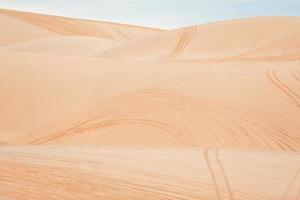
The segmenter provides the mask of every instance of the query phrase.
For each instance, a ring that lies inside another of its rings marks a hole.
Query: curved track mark
[[[271,73],[269,69],[267,72],[267,75],[269,79],[274,85],[291,98],[291,99],[297,106],[300,110],[300,101],[299,103],[300,96],[297,94],[292,90],[284,83],[277,77],[275,69],[274,71],[273,69]]]
[[[215,150],[215,155],[217,159],[217,161],[219,168],[221,171],[225,181],[226,187],[228,191],[229,197],[230,200],[233,200],[234,199],[232,190],[230,184],[228,180],[228,178],[226,174],[223,166],[220,160],[219,156],[218,149]]]
[[[85,132],[85,131],[97,129],[108,127],[115,125],[131,125],[135,125],[144,126],[156,129],[163,131],[162,132],[173,133],[175,132],[171,130],[173,129],[166,124],[158,122],[153,120],[139,119],[113,119],[115,120],[111,120],[96,122],[91,124],[87,123],[88,124],[82,124],[79,126],[75,126],[65,131],[57,132],[59,133],[54,133],[48,136],[41,138],[39,138],[27,144],[41,144],[53,141],[67,136],[71,136],[77,134]],[[190,139],[185,138],[190,142],[191,142]],[[180,134],[180,132],[177,133]]]
[[[59,124],[64,126],[55,128],[56,124],[43,127],[20,138],[12,142],[12,144],[37,144],[50,143],[82,134],[91,134],[95,133],[100,134],[102,129],[115,126],[137,127],[152,130],[154,136],[158,136],[159,140],[165,140],[166,144],[173,144],[196,146],[206,145],[205,142],[212,146],[219,145],[238,147],[245,147],[253,149],[260,147],[274,150],[278,149],[296,151],[299,147],[298,143],[300,137],[287,129],[288,124],[299,128],[300,124],[290,123],[283,118],[274,118],[268,114],[247,107],[243,105],[211,102],[202,102],[192,98],[173,91],[157,89],[144,89],[115,96],[98,104],[94,110],[88,109],[82,113],[89,113],[87,116],[76,118],[70,121],[63,118]],[[211,139],[207,139],[202,133],[198,134],[199,130],[204,133],[209,131]],[[178,113],[183,114],[179,117],[175,116],[173,119],[172,113]],[[79,110],[78,116],[82,114]],[[273,79],[272,74],[268,75]],[[220,169],[217,174],[221,174]],[[222,180],[222,185],[226,183]],[[281,121],[285,121],[284,125]],[[214,170],[218,170],[217,166]]]
[[[294,195],[300,194],[300,187],[299,189],[300,183],[300,168],[293,177],[292,179],[288,185],[287,189],[284,194],[282,198],[282,200],[287,200],[292,199],[297,196]],[[295,192],[294,190],[299,190]]]
[[[182,29],[181,34],[179,40],[173,50],[172,50],[170,58],[170,62],[175,62],[180,55],[181,55],[184,50],[189,44],[193,38],[196,32],[197,28],[196,26],[190,26],[192,27],[187,27]]]
[[[112,24],[112,27],[116,35],[115,40],[120,41],[130,41],[133,39],[125,33],[120,30],[116,27],[115,28]]]
[[[221,200],[221,197],[220,192],[218,188],[217,181],[213,170],[211,164],[209,160],[208,151],[209,153],[209,148],[208,148],[204,150],[204,157],[206,161],[211,177],[213,182],[213,184],[215,188],[217,199],[217,200]]]
[[[295,79],[296,80],[300,82],[300,76],[299,72],[295,71],[297,72],[295,72],[291,70],[292,71],[290,71],[292,75]]]

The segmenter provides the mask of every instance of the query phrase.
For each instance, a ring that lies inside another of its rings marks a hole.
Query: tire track
[[[282,200],[287,200],[297,198],[297,194],[298,196],[300,193],[300,168],[293,177],[289,183],[286,190],[283,195]]]
[[[273,127],[265,126],[256,122],[254,122],[250,120],[244,119],[239,119],[242,121],[250,125],[252,126],[250,127],[255,127],[259,128],[264,131],[263,132],[264,134],[260,136],[262,142],[264,142],[268,147],[268,149],[274,150],[270,144],[269,146],[269,142],[272,141],[278,147],[283,150],[289,150],[294,151],[295,149],[286,144],[285,143],[280,136],[281,136],[286,139],[284,136],[285,135],[277,135],[282,133],[277,131],[275,132],[278,134],[274,134],[273,130],[272,132]]]
[[[295,131],[300,125],[276,115],[269,114],[252,109],[244,105],[238,105],[229,103],[207,102],[202,102],[192,98],[170,90],[150,89],[145,89],[114,96],[88,109],[79,110],[64,117],[56,122],[40,128],[11,142],[11,144],[39,144],[60,142],[60,139],[66,139],[74,137],[78,139],[89,134],[94,134],[101,135],[104,129],[111,127],[139,127],[143,130],[150,130],[154,137],[167,145],[174,144],[185,146],[199,146],[208,145],[211,147],[232,147],[256,149],[256,148],[289,150],[294,151],[299,149],[299,144],[300,139]],[[286,127],[291,126],[295,129],[292,131]],[[73,119],[68,121],[70,115]],[[97,141],[101,141],[100,137]]]
[[[177,59],[182,53],[189,44],[193,38],[196,32],[197,28],[196,26],[192,26],[190,27],[186,27],[181,30],[180,37],[176,45],[172,51],[171,50],[170,58],[170,62],[175,62]]]
[[[295,79],[295,80],[300,82],[300,76],[299,72],[295,71],[295,73],[292,69],[290,72],[291,74]]]
[[[296,137],[291,137],[290,134],[273,120],[270,120],[267,115],[263,113],[250,110],[244,107],[240,107],[238,108],[234,107],[222,106],[225,110],[224,111],[220,110],[212,110],[209,109],[206,111],[211,113],[214,111],[214,115],[218,116],[222,116],[223,119],[228,119],[228,120],[232,122],[234,126],[238,129],[239,136],[241,136],[241,133],[245,133],[240,129],[241,126],[244,130],[246,129],[255,128],[257,129],[250,132],[249,131],[249,135],[245,135],[245,139],[249,140],[251,138],[260,138],[261,144],[267,145],[268,149],[273,149],[274,145],[269,145],[271,142],[275,144],[275,148],[279,147],[284,150],[290,150],[294,151],[297,146],[297,142],[295,142]],[[234,132],[229,132],[224,129],[224,133],[230,137],[233,137]],[[256,143],[248,145],[250,147],[255,146],[258,144]],[[262,131],[262,134],[256,134],[258,130]],[[247,127],[245,123],[251,126]],[[238,142],[233,144],[234,145],[238,144]],[[283,119],[277,119],[281,121]]]
[[[300,96],[291,89],[284,83],[280,80],[276,74],[276,70],[271,70],[273,71],[268,70],[267,72],[267,76],[268,78],[273,84],[274,85],[284,93],[297,105],[298,109],[300,109]]]
[[[76,125],[71,126],[70,128],[55,132],[50,133],[45,136],[36,138],[25,143],[28,144],[41,144],[57,140],[61,138],[69,137],[86,132],[86,131],[105,128],[110,126],[123,125],[133,125],[142,126],[155,129],[165,133],[164,136],[168,137],[171,142],[174,135],[183,139],[189,144],[194,145],[193,139],[190,132],[184,125],[180,125],[178,122],[173,124],[150,119],[139,118],[145,113],[154,112],[154,113],[163,109],[180,109],[187,105],[192,106],[194,102],[183,96],[174,92],[155,90],[142,90],[140,91],[119,96],[116,98],[111,100],[110,103],[114,106],[104,107],[103,106],[102,113],[90,118],[90,119],[82,121]],[[130,105],[126,104],[129,103],[123,101],[128,98]],[[135,105],[131,105],[131,102],[135,102]],[[130,108],[134,106],[134,111]],[[34,136],[36,134],[30,134]]]
[[[61,139],[61,138],[68,137],[88,131],[105,128],[108,127],[120,125],[131,125],[142,126],[151,128],[159,130],[163,132],[179,134],[184,136],[186,134],[179,132],[175,132],[173,127],[171,127],[167,124],[161,123],[153,120],[139,119],[116,119],[114,120],[110,120],[97,122],[90,124],[82,124],[71,128],[65,131],[62,131],[57,133],[53,133],[48,136],[37,139],[30,142],[27,144],[34,145],[41,144]],[[169,135],[170,134],[167,134],[163,135],[169,138],[168,141],[172,141],[172,137],[168,137]],[[190,144],[193,141],[189,138],[185,138]]]
[[[115,34],[116,35],[115,40],[123,42],[125,41],[129,41],[133,40],[131,37],[120,30],[116,27],[112,25],[111,26]]]
[[[245,121],[248,116],[252,116],[247,121],[252,124],[253,124],[254,127],[259,127],[264,130],[265,135],[271,139],[276,138],[275,142],[277,143],[279,142],[283,144],[287,147],[287,150],[290,150],[295,151],[295,148],[292,147],[288,144],[293,144],[293,146],[297,146],[297,142],[295,142],[295,138],[291,137],[288,131],[281,127],[278,123],[274,121],[274,116],[267,115],[267,114],[260,111],[253,110],[248,109],[245,107],[241,107],[239,112],[240,114],[243,110],[247,111],[244,118],[240,118],[240,120]],[[285,118],[278,117],[278,121],[282,122]],[[293,125],[288,122],[290,121],[285,121],[286,124],[289,124],[289,126]],[[252,136],[256,136],[253,133]],[[257,119],[255,120],[252,119]]]
[[[235,199],[234,198],[232,190],[230,184],[228,180],[228,178],[226,174],[223,166],[220,160],[219,156],[218,149],[215,150],[215,155],[217,160],[217,164],[218,164],[220,170],[221,170],[226,186],[227,190],[228,190],[229,198],[231,200]]]
[[[206,161],[208,169],[209,169],[210,175],[212,179],[212,180],[216,193],[217,200],[221,200],[221,197],[217,182],[212,166],[209,159],[209,148],[206,148],[204,151],[204,157]]]
[[[232,120],[236,127],[238,127],[239,130],[243,133],[244,133],[244,134],[247,139],[249,143],[249,147],[252,149],[254,149],[253,139],[252,138],[250,133],[248,133],[247,129],[246,131],[246,127],[245,125],[243,126],[235,121],[236,120]]]
[[[227,176],[232,180],[231,184],[234,197],[229,197],[214,153],[218,153],[207,149],[207,156],[217,178],[221,197],[217,199],[206,163],[203,157],[204,150],[192,149],[145,149],[126,147],[119,148],[113,147],[83,147],[77,146],[73,147],[59,146],[19,146],[15,147],[2,147],[0,155],[0,179],[1,184],[0,193],[15,199],[21,199],[27,194],[29,199],[37,199],[51,197],[59,199],[127,199],[144,199],[155,200],[162,199],[191,200],[214,199],[220,200],[239,199],[243,200],[250,199],[273,199],[298,200],[299,185],[299,170],[296,176],[299,155],[291,152],[250,151],[244,150],[219,150],[219,158],[228,172]],[[274,178],[282,181],[283,189],[272,192],[272,188],[276,187],[278,183],[267,178],[253,177],[253,170],[259,174],[274,174]],[[297,162],[286,165],[291,159]],[[266,190],[259,190],[265,186]],[[285,186],[289,186],[286,193]],[[237,173],[233,171],[239,168]],[[283,197],[285,193],[289,194]]]

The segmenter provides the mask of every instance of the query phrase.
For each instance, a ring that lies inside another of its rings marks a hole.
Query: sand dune
[[[262,57],[273,58],[279,60],[299,60],[299,52],[298,45],[293,42],[300,40],[300,17],[266,17],[264,18],[254,18],[228,21],[188,27],[162,33],[145,40],[131,43],[121,47],[104,52],[100,52],[98,56],[107,58],[127,60],[154,60],[174,62],[177,61],[204,61],[241,60],[253,59]]]
[[[24,42],[21,42],[3,47],[0,47],[0,51],[5,52],[27,52],[46,53],[62,55],[85,56],[91,56],[96,53],[110,48],[115,47],[121,44],[120,42],[113,40],[94,37],[76,36],[58,36],[56,37],[50,37],[39,39],[32,40]]]
[[[245,63],[235,64],[231,63],[210,65],[206,64],[190,64],[188,71],[184,64],[172,64],[120,62],[103,61],[91,58],[80,58],[60,56],[18,54],[14,53],[0,53],[0,63],[2,67],[1,79],[3,83],[0,88],[6,94],[2,99],[1,109],[4,114],[1,118],[2,140],[14,144],[104,144],[162,146],[196,146],[259,149],[299,150],[299,93],[298,68],[299,62],[285,62],[254,65]],[[126,83],[115,88],[111,86],[117,83]],[[19,56],[19,60],[12,59]]]
[[[0,13],[0,23],[1,27],[6,27],[5,29],[1,29],[0,34],[0,46],[4,45],[13,44],[19,42],[26,41],[39,38],[55,36],[58,35],[54,33],[35,26],[11,17],[4,15],[1,11]]]
[[[11,30],[7,29],[2,32],[14,33],[16,29],[20,29],[23,24],[26,24],[30,30],[27,31],[33,31],[29,28],[33,26],[37,29],[41,29],[45,32],[49,32],[53,34],[67,36],[83,36],[98,37],[106,39],[110,39],[125,42],[142,38],[147,37],[154,34],[158,33],[162,30],[156,29],[127,25],[112,23],[72,19],[68,18],[45,15],[30,13],[9,10],[1,9],[0,13],[4,18],[2,16],[2,23],[8,23],[14,20],[19,21],[16,23],[10,23]],[[15,33],[18,40],[23,36],[23,32],[18,32],[20,33]],[[3,20],[5,19],[8,21]]]
[[[197,101],[172,91],[152,89],[153,90],[142,90],[131,93],[118,96],[107,101],[108,102],[88,110],[79,111],[38,129],[29,134],[22,137],[12,142],[15,144],[96,144],[152,146],[185,147],[192,147],[201,146],[231,148],[282,150],[300,150],[299,146],[300,138],[298,132],[300,125],[297,120],[288,120],[282,116],[273,117],[266,112],[260,110],[250,109],[252,107],[235,104]]]
[[[159,149],[147,149],[88,147],[84,146],[78,147],[63,147],[53,146],[47,147],[38,146],[34,147],[0,147],[0,192],[3,198],[22,199],[38,199],[42,198],[49,199],[129,199],[136,200],[146,198],[150,200],[163,199],[187,199],[191,200],[232,199],[247,200],[252,199],[263,200],[268,199],[273,200],[282,199],[295,200],[299,199],[300,175],[299,167],[300,163],[300,157],[299,153],[278,152],[218,150],[214,149],[179,149],[175,150]]]
[[[199,200],[211,199],[222,200],[296,200],[300,199],[300,53],[300,17],[264,17],[234,20],[181,28],[174,30],[164,30],[105,22],[75,19],[0,9],[0,31],[0,199],[112,199]]]

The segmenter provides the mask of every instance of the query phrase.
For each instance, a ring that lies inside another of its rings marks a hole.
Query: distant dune
[[[7,28],[1,32],[1,37],[0,44],[9,44],[17,42],[31,40],[36,38],[53,36],[57,35],[68,36],[84,36],[97,37],[124,42],[143,38],[152,35],[161,31],[162,30],[157,29],[112,23],[83,20],[45,15],[0,9],[0,25]]]
[[[175,62],[178,61],[211,61],[234,60],[258,60],[270,58],[281,60],[299,60],[300,56],[299,50],[300,30],[300,17],[262,17],[258,18],[253,18],[213,23],[201,25],[182,28],[175,30],[163,32],[148,39],[131,43],[118,48],[97,54],[101,57],[126,60],[151,60]]]
[[[61,55],[82,56],[91,56],[98,52],[117,46],[121,44],[120,42],[115,40],[83,36],[58,36],[56,37],[49,37],[22,42],[21,42],[4,47],[0,47],[0,51],[5,52],[19,52],[30,53],[28,52],[44,53]]]
[[[76,19],[0,9],[0,40],[0,199],[94,199],[117,200],[123,199],[176,200],[249,200],[300,200],[300,194],[300,37],[300,17],[262,17],[232,20],[181,28],[173,30],[163,30],[115,23]]]

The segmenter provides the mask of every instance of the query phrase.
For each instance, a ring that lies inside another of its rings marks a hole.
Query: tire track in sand
[[[182,29],[180,33],[180,37],[176,45],[171,52],[170,57],[170,62],[175,62],[180,55],[181,55],[184,50],[189,44],[193,38],[197,30],[197,28],[196,26],[192,26],[190,27],[186,27]]]
[[[218,186],[216,178],[212,167],[211,162],[210,163],[208,152],[209,154],[209,148],[206,148],[204,151],[204,157],[206,161],[208,169],[209,169],[210,175],[212,179],[213,183],[216,193],[217,200],[221,200],[220,192]]]
[[[226,174],[225,171],[225,170],[220,160],[219,156],[218,149],[215,150],[215,154],[217,161],[217,165],[218,163],[219,168],[222,173],[226,186],[227,190],[228,190],[229,198],[231,200],[233,200],[234,199],[232,190]]]
[[[192,101],[174,92],[155,90],[141,90],[133,93],[126,94],[111,100],[110,102],[113,106],[108,108],[103,107],[102,112],[89,119],[81,121],[77,124],[65,129],[55,132],[50,133],[42,137],[38,136],[37,138],[27,141],[26,144],[41,144],[57,140],[61,138],[69,137],[86,132],[86,131],[121,125],[141,126],[158,130],[166,134],[162,134],[171,141],[173,136],[180,137],[189,144],[194,145],[188,129],[183,125],[181,126],[155,120],[143,118],[143,113],[153,112],[153,110],[160,110],[175,106],[184,106],[187,104],[193,104]],[[128,99],[127,98],[131,100],[128,102],[134,102],[134,104],[126,102],[124,106],[124,99]],[[132,110],[132,105],[136,108]]]
[[[283,195],[282,200],[287,200],[297,198],[300,194],[300,169],[298,169],[298,170],[294,176],[292,178],[288,185],[286,190]]]
[[[276,73],[276,71],[274,68],[271,72],[271,70],[267,70],[267,76],[268,78],[271,82],[274,85],[284,93],[297,105],[298,109],[300,109],[300,96],[290,88],[283,82],[279,79]]]
[[[296,71],[295,72],[292,70],[290,71],[291,75],[295,78],[295,80],[300,82],[300,73]]]
[[[182,135],[185,133],[179,130],[175,132],[174,131],[168,124],[158,122],[153,120],[141,119],[113,119],[115,120],[110,120],[102,121],[91,124],[87,123],[83,123],[79,125],[75,126],[63,131],[51,134],[47,136],[31,141],[26,144],[32,145],[36,145],[54,141],[67,136],[69,137],[78,134],[82,133],[89,130],[93,130],[119,125],[133,125],[146,127],[151,128],[167,133],[172,133]],[[172,141],[172,137],[167,134],[163,135],[170,141]],[[192,144],[193,141],[189,138],[185,138],[186,140]]]
[[[143,89],[124,93],[108,98],[89,108],[84,108],[68,115],[50,124],[40,128],[10,142],[10,144],[42,144],[59,143],[64,140],[69,141],[70,138],[74,137],[74,141],[81,143],[79,138],[87,136],[96,138],[95,143],[104,141],[99,136],[103,133],[102,130],[113,127],[140,128],[151,131],[151,137],[158,141],[167,145],[174,144],[181,146],[202,146],[209,145],[212,147],[246,147],[252,149],[256,148],[289,150],[294,151],[299,149],[299,137],[296,133],[300,124],[296,124],[282,117],[253,109],[245,105],[239,105],[235,103],[213,102],[204,102],[174,91],[159,89]],[[288,129],[290,126],[294,127],[292,132]],[[119,134],[123,137],[121,131],[114,134]],[[135,134],[131,137],[140,137]],[[145,144],[148,145],[147,141],[145,136]],[[218,177],[222,173],[218,171]]]
[[[213,160],[211,159],[209,159],[209,148],[206,148],[204,151],[204,155],[212,180],[216,193],[216,198],[217,200],[226,199],[232,200],[235,198],[234,197],[229,181],[224,168],[220,160],[218,150],[219,149],[215,149],[214,151],[215,161],[213,164]],[[220,192],[221,188],[220,186],[224,187],[223,186],[224,184],[228,194],[226,197],[224,191]],[[215,165],[213,165],[214,163],[217,167],[216,168],[212,167]],[[219,174],[220,178],[220,179],[216,179]],[[220,180],[222,179],[223,177],[223,180]]]
[[[123,42],[124,41],[132,41],[133,39],[128,35],[122,31],[118,28],[113,25],[111,25],[111,26],[113,30],[113,32],[115,36],[114,38],[115,40]]]

